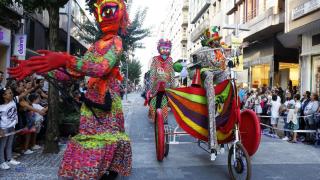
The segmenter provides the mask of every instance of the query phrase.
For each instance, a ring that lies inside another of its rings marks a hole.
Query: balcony
[[[196,29],[191,32],[191,40],[193,43],[197,41],[203,33],[210,25],[210,23],[208,19],[206,20],[204,20]]]
[[[211,4],[211,0],[203,0],[199,2],[202,4],[199,4],[198,2],[198,6],[194,6],[194,8],[190,10],[191,18],[191,24],[193,24],[197,22],[198,20],[203,14],[210,6]],[[189,4],[195,4],[195,2],[191,3]]]
[[[245,25],[251,31],[243,32],[242,31],[241,36],[246,39],[250,41],[251,40],[257,40],[261,39],[266,38],[273,35],[275,33],[283,30],[284,28],[285,13],[283,12],[278,13],[273,9],[276,7],[272,7],[261,13],[262,14],[257,15],[257,10],[254,10],[248,13],[248,14],[242,21]]]

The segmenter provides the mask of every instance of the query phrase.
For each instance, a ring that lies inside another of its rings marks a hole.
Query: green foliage
[[[128,61],[128,79],[132,82],[134,82],[135,78],[136,80],[136,84],[138,84],[140,80],[140,77],[142,73],[142,69],[141,71],[142,66],[140,62],[141,61],[135,60],[131,60],[133,61]],[[125,63],[121,70],[123,74],[126,74],[126,70],[127,66]]]
[[[77,31],[77,35],[81,37],[81,39],[87,43],[87,44],[91,44],[95,42],[102,37],[103,33],[99,27],[97,23],[98,22],[93,23],[88,20],[86,22],[80,25],[82,30],[78,32]]]
[[[151,33],[149,28],[143,28],[143,23],[145,19],[147,12],[147,8],[146,8],[142,10],[140,9],[138,9],[134,17],[134,18],[127,29],[127,33],[126,35],[122,35],[121,37],[123,40],[123,46],[124,52],[128,52],[129,50],[133,51],[137,48],[144,48],[142,43],[140,41],[145,38],[149,36],[150,34]]]

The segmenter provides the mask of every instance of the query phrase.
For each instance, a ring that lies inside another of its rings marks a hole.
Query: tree
[[[23,6],[24,10],[30,13],[35,13],[33,12],[47,10],[49,15],[49,50],[56,51],[58,46],[58,42],[59,22],[60,21],[59,16],[59,8],[64,6],[69,0],[1,0],[0,3],[3,5],[11,5],[15,2],[22,6]],[[49,103],[48,120],[46,138],[45,146],[44,151],[46,153],[59,153],[58,138],[59,137],[58,122],[56,117],[58,110],[58,106],[57,108],[59,98],[57,98],[59,95],[57,90],[50,85],[49,92]]]
[[[142,71],[141,72],[142,64],[141,66],[140,61],[136,60],[131,60],[133,61],[128,61],[128,79],[132,82],[136,82],[136,84],[139,84],[140,80],[140,78]],[[123,67],[126,68],[126,66]],[[136,80],[138,81],[135,81]]]

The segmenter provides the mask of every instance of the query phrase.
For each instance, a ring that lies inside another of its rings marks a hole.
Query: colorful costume
[[[228,73],[225,71],[226,67],[226,60],[223,52],[224,50],[220,42],[221,38],[218,33],[218,29],[215,25],[211,30],[207,29],[201,38],[203,38],[201,42],[203,47],[197,55],[198,59],[201,63],[201,77],[204,83],[204,86],[207,91],[206,91],[208,114],[208,118],[212,120],[210,120],[209,128],[211,132],[209,137],[210,141],[209,143],[212,149],[218,149],[218,141],[216,131],[217,133],[217,125],[215,119],[216,115],[217,117],[216,106],[215,91],[208,91],[208,89],[214,89],[214,85],[216,85],[227,79],[228,79]]]
[[[128,21],[128,17],[125,4],[122,0],[97,0],[88,4],[95,8],[94,14],[101,28],[105,35],[100,40],[93,44],[83,57],[77,58],[67,54],[48,51],[39,51],[39,53],[45,55],[33,57],[26,61],[18,61],[19,66],[14,68],[9,69],[9,73],[16,78],[21,79],[34,72],[38,73],[49,72],[49,76],[62,80],[68,80],[70,76],[75,77],[90,76],[87,93],[85,95],[85,101],[81,108],[81,112],[79,134],[72,138],[68,144],[59,171],[59,176],[66,178],[77,179],[98,179],[108,171],[115,171],[122,175],[126,176],[130,175],[132,158],[130,141],[128,136],[125,134],[124,123],[120,93],[120,82],[121,78],[118,65],[119,61],[119,57],[122,52],[122,41],[117,35],[119,31],[125,32]],[[62,67],[63,70],[54,70]]]
[[[158,90],[161,85],[165,86],[165,88],[172,88],[174,84],[174,77],[173,62],[171,56],[170,58],[171,48],[171,42],[168,40],[166,41],[162,39],[158,42],[158,46],[157,48],[160,55],[158,56],[153,57],[151,67],[150,65],[150,70],[151,92],[151,96],[153,97],[150,102],[150,110],[149,114],[151,119],[154,121],[157,104],[158,103],[159,108],[161,108],[163,112],[164,118],[165,119],[167,119],[168,113],[168,101],[166,96],[162,96],[164,95],[163,91],[161,97],[157,97]]]

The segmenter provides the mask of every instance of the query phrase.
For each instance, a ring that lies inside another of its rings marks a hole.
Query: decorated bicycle
[[[168,83],[159,81],[152,81],[157,84],[155,94],[153,93],[155,108],[151,108],[155,113],[153,117],[155,122],[155,132],[156,152],[158,161],[162,161],[168,154],[170,145],[175,144],[196,143],[203,149],[210,154],[210,160],[215,160],[221,145],[226,144],[230,145],[228,157],[228,169],[232,179],[250,179],[251,175],[251,166],[250,157],[256,153],[260,143],[260,126],[258,118],[254,112],[249,110],[240,112],[240,103],[237,93],[236,80],[231,77],[231,68],[236,64],[238,52],[234,49],[229,48],[221,42],[217,27],[205,31],[202,37],[202,41],[203,48],[193,55],[193,61],[195,64],[195,71],[191,87],[177,88],[168,87]],[[169,125],[167,118],[167,103],[172,110],[178,126],[176,128]],[[177,142],[178,136],[190,135],[196,139],[196,142]],[[181,71],[181,65],[174,63],[173,68],[177,71]],[[171,72],[170,67],[167,72]]]

